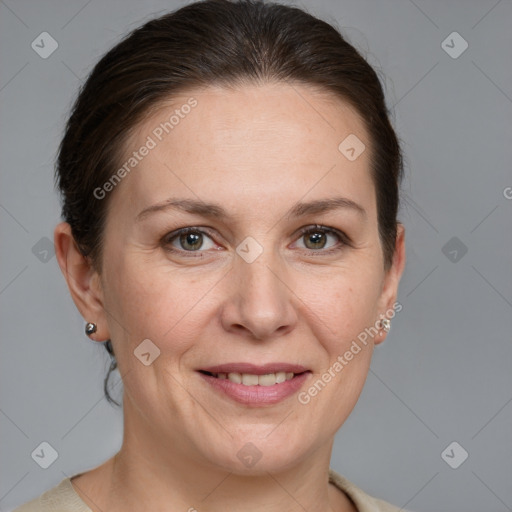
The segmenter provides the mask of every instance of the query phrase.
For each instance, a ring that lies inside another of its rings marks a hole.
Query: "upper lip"
[[[308,371],[308,369],[301,365],[286,363],[282,362],[268,363],[261,365],[256,365],[251,363],[239,362],[237,363],[227,363],[208,367],[200,368],[200,370],[211,373],[244,373],[249,374],[262,375],[280,372],[291,372],[296,374]]]

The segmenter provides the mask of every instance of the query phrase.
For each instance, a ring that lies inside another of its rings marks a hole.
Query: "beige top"
[[[72,476],[64,479],[56,486],[34,499],[15,509],[13,512],[92,512],[90,508],[85,504],[75,490],[71,482]],[[359,512],[407,512],[402,509],[394,506],[384,501],[373,498],[357,487],[335,471],[331,469],[329,471],[329,481],[345,493],[353,502]]]

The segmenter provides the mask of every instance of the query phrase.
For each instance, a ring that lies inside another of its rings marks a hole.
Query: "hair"
[[[71,225],[72,234],[81,253],[90,260],[95,269],[101,274],[103,234],[109,199],[98,199],[93,191],[111,178],[120,164],[126,142],[132,132],[147,115],[179,93],[198,87],[213,85],[232,87],[278,81],[303,84],[331,94],[352,106],[361,118],[369,135],[371,176],[375,186],[379,234],[383,252],[385,271],[391,266],[395,250],[399,188],[403,175],[402,155],[398,139],[388,117],[383,90],[376,72],[353,46],[347,42],[336,28],[299,8],[255,0],[207,0],[193,3],[145,23],[128,34],[99,60],[82,86],[73,105],[58,152],[55,178],[62,198],[62,218]],[[117,364],[111,342],[107,340],[105,346],[112,360],[103,384],[107,401],[119,405],[109,394],[108,381]]]

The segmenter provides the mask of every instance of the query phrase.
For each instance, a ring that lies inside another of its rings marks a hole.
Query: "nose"
[[[293,283],[290,283],[290,278],[285,265],[281,262],[268,251],[264,251],[255,261],[249,263],[240,257],[236,256],[233,271],[230,276],[230,293],[222,308],[221,321],[225,330],[247,338],[264,341],[284,335],[292,331],[296,324],[298,317],[295,305],[298,299],[293,292]]]

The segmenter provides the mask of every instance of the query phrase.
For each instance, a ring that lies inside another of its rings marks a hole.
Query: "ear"
[[[394,307],[398,291],[398,285],[404,269],[406,260],[405,247],[405,228],[402,223],[397,223],[397,234],[395,244],[395,250],[392,265],[386,273],[383,283],[381,295],[379,299],[379,319],[384,317],[391,319],[390,313],[401,310],[401,307]],[[379,345],[386,337],[387,333],[382,329],[374,339],[374,343]]]
[[[92,266],[90,258],[83,256],[78,247],[72,234],[70,224],[63,222],[57,225],[54,231],[54,241],[57,260],[65,279],[74,302],[86,322],[94,322],[97,326],[97,331],[89,337],[96,341],[104,341],[110,338],[103,304],[104,302],[100,276]]]

